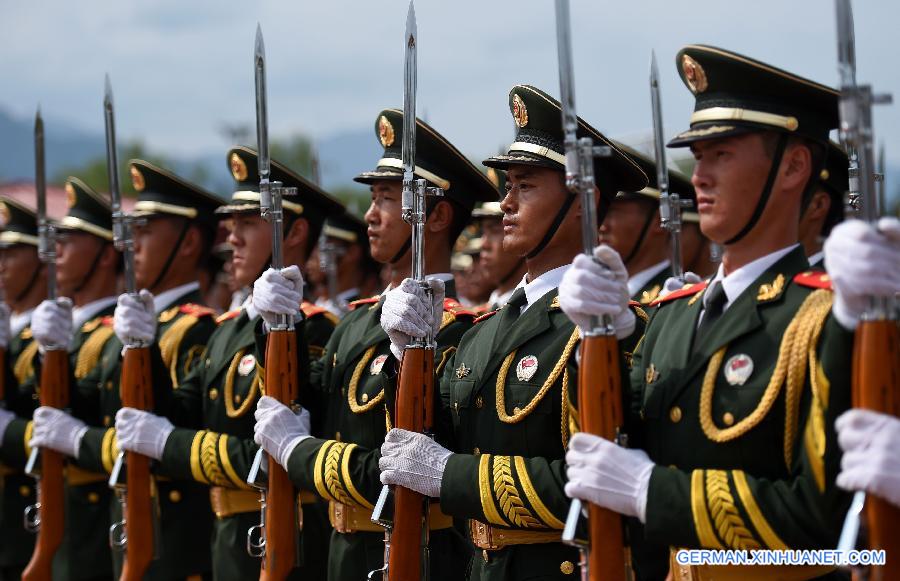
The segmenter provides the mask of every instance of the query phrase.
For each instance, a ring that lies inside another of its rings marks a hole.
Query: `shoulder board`
[[[484,314],[474,319],[474,323],[476,323],[476,324],[480,322],[488,319],[500,311],[498,310],[494,310],[496,311],[491,311]]]
[[[455,316],[465,316],[476,317],[479,315],[476,311],[463,307],[456,299],[450,298],[445,298],[443,307],[445,312],[451,313]]]
[[[380,300],[380,296],[375,296],[371,297],[362,299],[350,302],[348,306],[352,310],[362,305],[368,305],[376,303]]]
[[[301,304],[301,309],[305,317],[309,318],[320,315],[326,318],[335,326],[340,322],[340,319],[327,309],[316,305],[308,301],[303,301]]]
[[[215,310],[205,306],[193,303],[187,303],[179,306],[179,313],[190,315],[197,317],[208,316],[215,316],[216,314]]]
[[[629,300],[629,306],[632,307],[639,308],[643,305],[639,302],[634,300]]]
[[[794,282],[802,286],[810,288],[832,290],[832,285],[830,277],[825,271],[806,271],[796,275],[793,279]]]
[[[708,282],[704,281],[699,283],[693,284],[671,293],[650,303],[649,306],[654,307],[663,303],[681,298],[695,295],[706,288]]]
[[[237,317],[241,312],[241,308],[228,311],[220,315],[215,319],[217,324]]]
[[[107,315],[102,318],[101,324],[105,327],[113,327],[114,323],[114,317],[111,315]]]
[[[102,325],[103,317],[97,317],[84,323],[81,327],[81,332],[88,333],[92,332]]]

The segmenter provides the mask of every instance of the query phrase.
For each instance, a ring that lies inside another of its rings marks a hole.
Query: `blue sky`
[[[30,115],[39,101],[46,115],[94,132],[102,132],[101,102],[104,72],[110,72],[116,92],[119,132],[123,138],[140,137],[152,148],[189,156],[222,149],[227,143],[220,130],[223,124],[253,123],[252,45],[257,22],[262,23],[268,53],[271,133],[277,136],[303,131],[315,138],[370,128],[379,109],[402,103],[402,38],[407,4],[405,0],[254,2],[216,1],[0,0],[0,105],[18,115]],[[674,56],[680,46],[696,42],[720,45],[833,86],[837,84],[834,8],[830,0],[759,0],[744,3],[710,0],[636,0],[628,2],[573,0],[572,7],[577,102],[580,114],[611,136],[637,136],[650,130],[650,110],[647,78],[650,49],[655,48],[661,67],[666,133],[671,135],[686,126],[693,102],[674,70]],[[553,3],[548,0],[521,0],[514,2],[420,0],[416,5],[420,38],[419,112],[473,159],[490,155],[513,136],[506,95],[513,83],[531,83],[558,95]],[[895,29],[900,17],[900,2],[857,0],[855,4],[860,81],[873,83],[880,92],[893,92],[900,103],[900,56]],[[885,143],[889,163],[900,165],[900,104],[876,110],[876,136]]]

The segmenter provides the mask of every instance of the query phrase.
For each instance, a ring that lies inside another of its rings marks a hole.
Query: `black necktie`
[[[515,291],[501,311],[503,319],[502,325],[514,323],[521,313],[521,308],[527,304],[527,298],[525,294],[524,287],[522,287],[515,290]]]
[[[704,301],[705,305],[702,320],[695,334],[694,345],[695,351],[702,343],[702,341],[709,332],[717,320],[720,318],[724,311],[724,307],[728,300],[722,282],[715,282],[708,290],[709,295],[708,299]]]

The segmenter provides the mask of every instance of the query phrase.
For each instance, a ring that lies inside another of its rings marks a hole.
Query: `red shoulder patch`
[[[348,306],[352,310],[360,306],[364,305],[368,305],[376,303],[380,300],[380,296],[374,296],[368,298],[360,299],[350,302]]]
[[[480,322],[488,319],[500,311],[498,310],[494,310],[496,311],[491,311],[484,314],[475,318],[473,322],[477,324],[478,323]]]
[[[450,298],[445,298],[443,307],[445,312],[449,312],[457,316],[463,316],[478,317],[478,313],[462,306],[456,299]]]
[[[650,303],[649,306],[654,307],[660,304],[681,298],[695,295],[706,288],[708,282],[704,281],[686,287],[668,294],[665,296]]]
[[[216,323],[221,323],[227,320],[235,318],[241,313],[241,309],[237,309],[230,311],[226,312],[220,315],[216,319]]]
[[[113,327],[114,323],[114,317],[110,315],[108,315],[101,318],[101,325],[107,327]]]
[[[196,317],[209,316],[216,316],[216,311],[206,306],[193,303],[186,303],[179,306],[179,311],[183,314],[191,315]]]
[[[629,300],[629,305],[630,307],[634,307],[641,308],[642,306],[640,302],[633,300]]]
[[[301,309],[304,314],[307,318],[315,315],[322,314],[329,311],[325,308],[318,306],[313,303],[304,300],[301,304]]]
[[[832,285],[830,277],[825,271],[806,271],[796,275],[793,279],[794,282],[802,286],[810,288],[832,290]]]

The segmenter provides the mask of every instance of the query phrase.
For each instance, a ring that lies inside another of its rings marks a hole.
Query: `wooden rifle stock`
[[[427,526],[425,509],[427,500],[424,496],[409,489],[398,486],[394,488],[394,510],[388,571],[389,581],[408,581],[422,579],[422,549],[423,527]],[[407,348],[404,353],[398,380],[396,403],[395,424],[397,428],[421,433],[431,429],[433,414],[433,380],[434,350],[422,348]]]
[[[153,485],[149,458],[132,452],[126,452],[126,477],[127,489],[125,507],[125,533],[127,541],[125,557],[120,581],[138,581],[142,579],[154,557],[154,517]],[[127,349],[124,354],[120,381],[122,405],[126,407],[151,411],[153,407],[150,349],[146,347]]]
[[[897,321],[889,320],[860,321],[856,333],[853,358],[853,406],[900,417],[900,328]],[[900,579],[900,508],[872,494],[867,494],[864,512],[869,548],[886,550],[887,559],[884,566],[869,568],[873,581]]]
[[[48,449],[42,449],[40,455],[41,469],[38,490],[40,525],[32,557],[22,575],[22,579],[28,581],[49,581],[52,577],[52,563],[54,555],[62,543],[65,523],[64,480],[64,457],[61,453]],[[40,405],[62,409],[68,406],[69,394],[68,353],[66,349],[45,351],[40,380]]]
[[[578,402],[581,431],[616,442],[619,428],[623,424],[618,343],[615,336],[585,336],[582,341],[581,360],[578,385]],[[619,513],[588,503],[588,525],[590,545],[588,555],[589,579],[594,581],[626,580],[626,566],[623,522]]]
[[[270,458],[268,465],[268,483],[265,524],[265,536],[266,542],[265,557],[260,576],[261,581],[286,579],[295,566],[297,530],[297,492],[285,468]],[[297,349],[296,333],[292,330],[272,330],[268,336],[265,357],[265,388],[268,395],[289,406],[295,402],[299,394],[299,389],[296,365]]]

